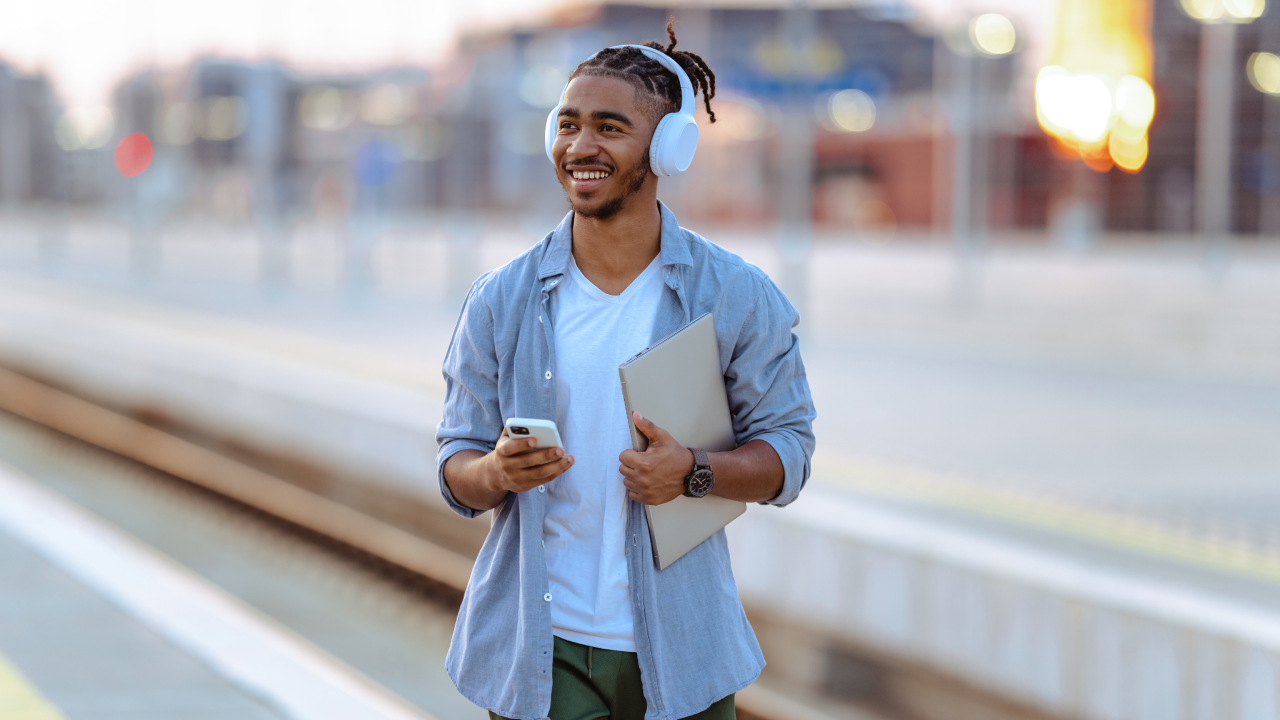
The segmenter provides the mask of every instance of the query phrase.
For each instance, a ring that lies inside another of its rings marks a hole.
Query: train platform
[[[1226,702],[1202,717],[1233,717],[1241,701],[1280,688],[1280,626],[1274,613],[1280,570],[1274,467],[1280,466],[1280,396],[1262,351],[1262,372],[1212,376],[1150,367],[1084,366],[853,335],[810,337],[806,360],[820,408],[811,488],[786,512],[753,507],[730,531],[740,589],[753,618],[813,637],[813,656],[829,653],[832,642],[883,649],[883,655],[938,670],[1048,712],[1081,717],[1119,717],[1112,708],[1152,704],[1158,717],[1176,687],[1194,687],[1181,702]],[[0,365],[104,405],[194,435],[305,461],[335,474],[313,488],[349,504],[385,492],[413,497],[439,513],[430,523],[443,527],[454,519],[442,506],[435,483],[433,435],[444,391],[437,369],[451,325],[438,303],[418,318],[395,309],[301,311],[252,303],[224,312],[164,300],[163,293],[123,293],[45,278],[9,276],[0,286]],[[1243,328],[1262,309],[1250,306],[1237,318]],[[1098,682],[1080,683],[1081,668],[1096,668]],[[470,523],[468,530],[482,539],[486,523]],[[1110,665],[1116,657],[1137,658],[1123,667]],[[0,373],[0,396],[13,389]]]
[[[0,635],[0,716],[10,720],[256,720],[377,718],[384,720],[431,720],[429,716],[153,550],[6,467],[0,466]]]

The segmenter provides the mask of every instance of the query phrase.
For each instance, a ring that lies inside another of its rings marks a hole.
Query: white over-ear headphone
[[[699,134],[695,119],[695,102],[692,84],[687,74],[673,59],[663,52],[647,46],[637,45],[620,45],[613,48],[633,47],[656,60],[674,73],[680,82],[681,104],[679,111],[665,114],[655,129],[650,147],[649,159],[652,172],[661,177],[669,177],[687,170],[694,156],[698,142]],[[545,145],[548,158],[555,162],[552,149],[558,128],[558,119],[567,85],[561,96],[561,101],[551,110],[546,123],[545,136]]]

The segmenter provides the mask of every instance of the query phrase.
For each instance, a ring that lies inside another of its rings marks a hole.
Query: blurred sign
[[[389,143],[381,141],[371,141],[362,146],[355,157],[355,172],[357,183],[363,186],[382,186],[389,182],[394,176],[402,160],[401,156],[395,146]]]
[[[126,177],[134,177],[145,171],[151,163],[153,155],[152,143],[144,133],[132,133],[121,140],[116,147],[114,154],[115,163],[120,173]]]

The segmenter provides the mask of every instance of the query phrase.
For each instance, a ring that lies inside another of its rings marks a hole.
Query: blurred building
[[[27,77],[17,74],[12,68],[0,63],[0,208],[11,210],[25,205],[48,203],[58,198],[64,160],[55,143],[55,128],[58,112],[51,87],[43,77]]]
[[[798,152],[791,129],[809,126],[799,147],[811,147],[812,218],[818,226],[841,231],[951,231],[956,170],[958,62],[965,53],[941,29],[922,26],[906,4],[888,2],[837,9],[656,7],[608,4],[552,16],[539,24],[464,38],[454,60],[431,71],[404,67],[371,74],[306,76],[278,64],[204,59],[186,68],[141,72],[117,87],[112,108],[59,110],[44,80],[20,77],[0,66],[0,199],[7,208],[54,200],[126,215],[149,224],[184,215],[279,228],[305,217],[479,216],[488,213],[535,218],[540,226],[565,211],[564,200],[543,151],[543,124],[573,67],[602,46],[662,38],[666,19],[674,13],[681,47],[701,53],[717,73],[716,124],[702,123],[703,143],[691,172],[663,182],[661,196],[688,221],[754,226],[774,222]],[[1017,84],[1019,54],[979,58],[967,91],[973,108],[974,216],[982,229],[1042,229],[1054,224],[1054,209],[1086,183],[1102,208],[1101,224],[1110,230],[1192,232],[1200,26],[1171,1],[1156,0],[1153,37],[1156,110],[1147,165],[1137,174],[1086,171],[1059,153],[1035,124],[1027,89]],[[1280,49],[1280,17],[1275,12],[1239,29],[1234,159],[1233,228],[1238,232],[1280,234],[1280,130],[1276,99],[1254,89],[1242,69],[1253,52]],[[129,182],[115,173],[111,152],[121,137],[143,131],[156,143],[154,166]]]
[[[1186,14],[1176,2],[1156,0],[1153,19],[1154,87],[1157,99],[1156,115],[1151,128],[1151,147],[1148,163],[1140,174],[1108,173],[1107,226],[1113,229],[1186,233],[1194,231],[1196,152],[1202,26]],[[1249,56],[1260,51],[1280,52],[1280,14],[1273,10],[1255,21],[1237,26],[1232,151],[1231,227],[1234,233],[1280,235],[1280,215],[1267,210],[1280,200],[1280,140],[1274,128],[1280,125],[1280,109],[1276,98],[1254,89],[1245,71]]]

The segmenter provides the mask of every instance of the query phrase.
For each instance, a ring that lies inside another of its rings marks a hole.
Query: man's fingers
[[[523,467],[509,469],[506,476],[518,487],[517,491],[522,492],[546,483],[564,473],[574,462],[573,456],[564,456],[550,462]]]
[[[638,503],[646,505],[653,505],[660,504],[656,502],[646,494],[641,493],[634,491],[630,491],[628,494],[631,500]]]
[[[516,454],[507,456],[504,461],[507,467],[515,469],[528,468],[554,461],[566,455],[562,448],[546,448],[529,451],[523,451]]]
[[[508,438],[506,442],[500,442],[497,449],[499,454],[509,457],[524,453],[535,447],[537,443],[536,439],[528,438],[512,439]]]
[[[564,473],[572,464],[572,457],[565,457],[556,462],[548,463],[530,470],[535,473],[535,479],[546,482]]]

